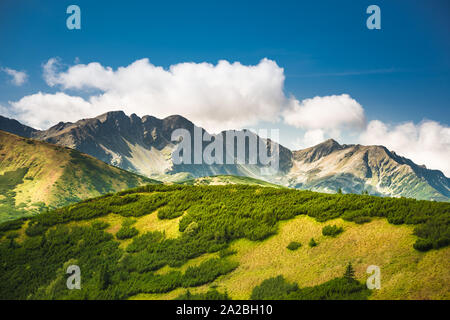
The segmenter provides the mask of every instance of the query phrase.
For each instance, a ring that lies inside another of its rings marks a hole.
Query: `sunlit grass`
[[[178,217],[174,219],[159,219],[156,212],[149,214],[144,216],[137,219],[137,222],[133,226],[137,229],[142,233],[149,231],[156,231],[165,232],[166,238],[176,238],[180,236],[179,227],[179,222],[183,216]]]

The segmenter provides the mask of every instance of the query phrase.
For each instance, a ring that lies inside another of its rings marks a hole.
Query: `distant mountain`
[[[139,118],[134,114],[128,117],[122,112],[117,112],[110,112],[91,119],[84,119],[74,123],[65,123],[61,122],[45,131],[38,132],[33,135],[36,139],[72,148],[91,155],[103,161],[120,167],[124,169],[147,175],[161,174],[170,168],[169,160],[174,146],[170,143],[170,135],[174,128],[193,128],[193,124],[182,117],[172,117],[162,120],[149,116]]]
[[[175,115],[160,119],[150,116],[145,116],[141,118],[134,114],[129,117],[122,111],[114,111],[106,113],[94,118],[81,120],[74,123],[65,123],[61,122],[45,131],[34,131],[30,136],[36,139],[76,149],[82,152],[93,156],[100,160],[133,172],[156,178],[163,178],[168,174],[173,175],[178,173],[187,172],[196,177],[215,175],[234,175],[249,176],[260,179],[262,164],[253,165],[229,164],[218,165],[174,164],[172,160],[172,154],[178,144],[171,141],[172,132],[176,129],[186,129],[194,140],[194,128],[204,134],[205,130],[195,126],[192,122],[181,116]],[[280,168],[286,170],[290,167],[291,152],[283,146],[279,146],[281,161]],[[276,143],[263,140],[268,148],[272,148]],[[226,132],[222,132],[223,139],[226,144],[231,142],[226,140]],[[202,141],[201,150],[205,148],[208,143]],[[260,139],[260,138],[248,131],[246,133]],[[192,164],[194,159],[192,154]],[[246,155],[248,159],[248,150]]]
[[[100,195],[154,182],[155,181],[106,164],[99,160],[78,151],[26,138],[0,131],[0,221],[40,212],[47,207],[57,207]]]
[[[448,201],[450,197],[450,179],[446,178],[442,172],[437,170],[428,170],[423,166],[419,166],[410,160],[400,156],[382,146],[342,145],[331,139],[313,147],[293,152],[293,165],[287,176],[289,180],[289,185],[297,188],[333,192],[340,188],[347,193],[359,193],[366,191],[372,194],[394,196],[401,196],[427,200]]]
[[[26,137],[29,138],[34,134],[38,132],[38,130],[32,128],[22,124],[16,120],[7,118],[0,115],[0,130],[1,130],[15,134],[22,137]]]
[[[249,137],[262,141],[266,149],[273,150],[277,147],[280,153],[279,171],[267,173],[267,167],[259,162],[255,164],[242,164],[236,163],[219,165],[195,164],[175,164],[172,155],[178,144],[170,140],[174,129],[187,129],[193,138],[195,129],[205,133],[204,129],[197,127],[190,121],[182,116],[176,115],[161,119],[150,116],[139,117],[133,114],[129,117],[121,111],[112,111],[94,118],[81,120],[74,123],[60,123],[44,131],[39,131],[22,125],[14,120],[0,122],[0,129],[22,131],[24,136],[30,136],[36,139],[76,149],[112,165],[156,179],[167,181],[180,181],[192,178],[221,175],[245,176],[299,189],[309,189],[325,192],[336,192],[340,189],[347,193],[358,193],[367,192],[371,194],[397,197],[401,196],[427,200],[450,201],[450,180],[437,170],[430,170],[392,152],[382,146],[342,145],[331,139],[313,147],[302,150],[292,151],[268,139],[262,139],[250,131],[226,131],[209,137],[221,137],[227,146],[232,142],[227,140],[227,133],[244,133]],[[209,142],[203,142],[200,149],[204,151]],[[249,150],[245,150],[245,157],[248,161]]]
[[[279,188],[285,188],[282,186],[270,183],[266,181],[256,179],[248,177],[240,176],[222,175],[218,175],[214,176],[201,177],[193,179],[188,180],[180,183],[186,185],[221,185],[240,184],[256,186],[268,187]]]

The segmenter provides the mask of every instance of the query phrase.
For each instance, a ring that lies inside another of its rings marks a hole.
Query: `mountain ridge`
[[[201,130],[202,134],[207,132],[187,119],[179,115],[172,115],[162,119],[147,115],[141,118],[135,114],[128,116],[121,110],[107,112],[94,118],[82,119],[76,122],[61,122],[46,130],[39,131],[25,126],[21,128],[16,120],[0,121],[0,129],[12,128],[39,140],[76,149],[112,165],[159,180],[172,181],[177,174],[187,173],[194,178],[206,176],[225,175],[245,176],[284,186],[324,192],[336,192],[341,189],[344,193],[357,193],[368,192],[375,195],[400,197],[401,196],[427,200],[450,201],[450,180],[440,170],[431,170],[395,153],[382,146],[365,146],[357,144],[340,144],[331,138],[317,145],[305,149],[292,151],[269,139],[263,141],[268,149],[279,148],[280,154],[279,171],[272,174],[262,174],[263,167],[260,163],[254,164],[231,164],[213,165],[173,164],[172,155],[178,143],[171,141],[171,134],[176,129],[186,129],[192,136],[195,129]],[[246,129],[224,131],[211,137],[223,136],[226,145],[226,132],[238,132],[260,137]],[[202,151],[208,143],[202,142]]]
[[[318,189],[318,186],[326,184],[333,185],[347,192],[358,193],[365,191],[381,195],[413,197],[419,199],[430,199],[440,201],[447,201],[450,196],[450,180],[440,170],[431,170],[416,164],[412,161],[396,154],[383,146],[365,146],[357,144],[351,145],[340,145],[334,148],[333,152],[324,153],[317,159],[317,153],[327,149],[331,143],[328,141],[306,149],[293,152],[296,165],[294,172],[290,172],[291,176],[296,176],[294,180],[304,188]]]
[[[4,131],[12,133],[23,137],[30,138],[34,132],[37,132],[38,130],[22,124],[18,121],[14,119],[7,118],[0,115],[0,129]]]

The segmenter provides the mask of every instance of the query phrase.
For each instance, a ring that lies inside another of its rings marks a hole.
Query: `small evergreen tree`
[[[342,194],[343,193],[341,188],[339,188],[337,192],[338,194]]]
[[[100,287],[102,290],[106,290],[107,288],[111,283],[111,278],[106,266],[107,265],[103,265],[100,271],[99,280],[100,284],[99,282]]]
[[[313,239],[315,238],[311,238],[310,243],[309,241],[309,246],[312,247],[313,247],[317,246],[317,242]]]
[[[355,273],[353,268],[351,262],[347,265],[344,275],[344,278],[350,281],[355,280]]]

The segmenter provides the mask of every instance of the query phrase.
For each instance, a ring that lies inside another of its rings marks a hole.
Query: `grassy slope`
[[[381,290],[373,292],[369,299],[450,299],[450,274],[450,247],[423,253],[414,250],[412,246],[417,237],[412,235],[413,227],[406,225],[397,226],[390,224],[384,218],[377,218],[367,224],[359,225],[340,218],[321,223],[310,217],[302,215],[289,220],[280,222],[277,234],[263,241],[252,241],[245,239],[235,240],[230,247],[238,252],[231,259],[239,262],[238,268],[229,274],[220,277],[211,283],[191,289],[192,293],[205,292],[213,285],[217,285],[220,292],[227,291],[232,299],[248,299],[253,288],[267,278],[282,274],[287,280],[296,282],[302,287],[320,284],[342,275],[347,263],[351,261],[355,268],[357,280],[364,281],[368,276],[365,272],[368,265],[378,265],[381,269]],[[147,231],[165,231],[168,238],[179,238],[178,224],[182,217],[169,220],[158,220],[157,211],[137,218],[134,225],[141,233]],[[95,220],[108,222],[110,225],[106,231],[113,234],[117,233],[125,218],[113,213],[96,219],[69,223],[69,225],[88,225]],[[218,253],[208,253],[190,260],[178,269],[166,266],[156,272],[162,274],[174,270],[185,271],[188,266],[196,266],[212,257],[218,257]],[[135,299],[172,299],[185,292],[182,287],[163,294],[140,294],[131,298]],[[335,238],[325,237],[321,233],[323,226],[333,224],[344,227],[344,232]],[[292,241],[299,241],[304,245],[296,251],[290,251],[285,247]],[[320,245],[312,249],[306,244],[313,236]],[[26,223],[18,232],[20,236],[18,241],[22,242],[26,237],[24,233]],[[119,240],[122,248],[126,247],[132,240]]]
[[[210,286],[216,285],[221,292],[226,291],[232,299],[249,299],[253,288],[267,278],[282,275],[289,281],[298,283],[302,287],[317,285],[342,275],[347,263],[351,261],[356,270],[356,278],[361,281],[365,281],[369,275],[365,271],[369,265],[378,265],[381,269],[381,289],[373,292],[369,299],[450,299],[449,287],[450,283],[450,248],[421,253],[411,248],[416,238],[412,233],[412,226],[393,226],[384,219],[378,219],[363,225],[359,225],[339,219],[321,223],[307,216],[299,216],[291,220],[282,222],[278,234],[262,242],[255,242],[243,239],[234,242],[231,247],[238,252],[232,259],[239,262],[238,268],[229,274],[222,276],[210,284],[189,290],[193,293],[206,292]],[[171,292],[163,294],[138,294],[132,299],[172,299],[186,291],[179,288]],[[323,226],[331,224],[344,225],[345,231],[336,238],[324,237],[321,233]],[[190,261],[189,265],[196,265],[218,254],[206,254]],[[290,251],[285,247],[292,241],[299,241],[304,245],[296,251]],[[307,244],[312,236],[320,245],[311,249]],[[165,268],[166,272],[170,270],[182,270],[183,268]]]
[[[37,213],[46,206],[60,206],[103,194],[133,187],[154,181],[106,164],[94,158],[74,150],[57,146],[34,140],[19,137],[15,135],[0,131],[0,198],[3,202],[0,212],[0,222],[23,215]]]
[[[249,299],[253,288],[264,280],[281,274],[289,281],[298,283],[302,287],[318,285],[341,275],[347,263],[351,261],[355,268],[357,280],[365,281],[369,275],[365,271],[369,265],[376,265],[381,268],[382,288],[373,292],[369,299],[450,299],[450,251],[449,247],[424,253],[414,250],[412,246],[418,237],[412,235],[413,227],[404,225],[398,226],[390,224],[383,218],[361,225],[345,221],[340,218],[322,223],[308,216],[299,216],[291,220],[281,222],[278,234],[260,242],[241,239],[233,242],[231,248],[238,252],[232,259],[239,262],[239,267],[228,275],[221,276],[214,282],[189,290],[193,293],[207,292],[211,286],[217,286],[220,292],[226,291],[232,299]],[[171,237],[179,235],[178,224],[181,217],[171,220],[160,220],[155,213],[138,219],[135,226],[141,231],[165,231]],[[219,257],[218,253],[209,253],[191,260],[180,268],[163,267],[158,273],[165,273],[175,270],[185,271],[187,267],[197,265],[211,258]],[[178,288],[170,292],[162,294],[139,294],[131,299],[173,299],[184,293],[186,289]],[[322,236],[322,227],[333,224],[344,227],[345,232],[335,238]],[[285,247],[292,241],[302,242],[302,247],[296,251],[290,251]],[[241,177],[227,176],[216,177],[238,184]],[[112,226],[109,231],[118,230],[122,221],[107,220]],[[306,244],[313,236],[320,245],[312,249]]]
[[[257,179],[249,177],[228,175],[219,175],[215,176],[202,177],[185,181],[180,184],[191,185],[217,185],[238,184],[242,184],[255,186],[259,186],[279,188],[283,188],[283,186],[277,185],[272,183]]]
[[[297,282],[301,287],[317,285],[342,275],[345,266],[350,260],[355,267],[357,279],[364,280],[368,277],[365,272],[368,265],[377,265],[381,268],[382,282],[382,289],[373,293],[371,299],[427,299],[450,298],[448,287],[449,282],[450,248],[425,253],[420,253],[412,248],[415,238],[411,233],[411,227],[389,225],[385,219],[378,219],[363,225],[358,225],[338,219],[321,224],[310,217],[300,216],[288,222],[283,222],[278,235],[258,244],[245,240],[238,240],[232,247],[238,251],[237,259],[241,262],[239,268],[227,278],[223,278],[223,286],[236,298],[245,298],[249,296],[252,288],[264,279],[281,274],[291,281]],[[345,231],[336,238],[322,236],[321,231],[324,225],[334,224],[343,226]],[[292,241],[299,241],[304,245],[296,251],[290,251],[285,248]],[[320,244],[312,249],[306,244],[313,237]]]

